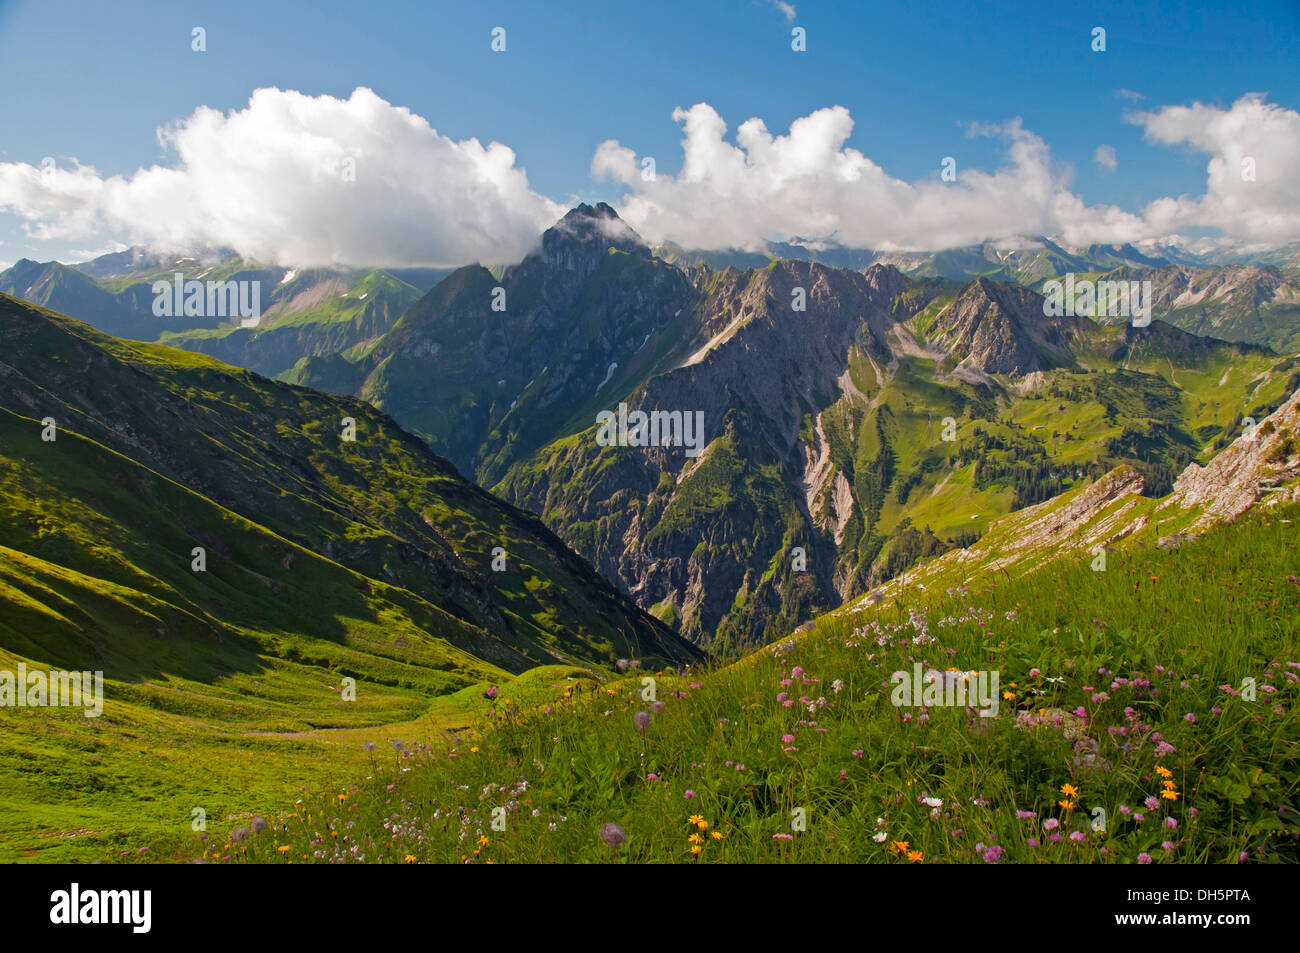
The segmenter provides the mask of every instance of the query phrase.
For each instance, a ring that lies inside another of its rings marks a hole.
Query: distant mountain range
[[[1294,364],[1264,348],[1191,335],[1157,319],[1149,328],[1103,325],[1082,317],[1046,318],[1042,295],[1023,285],[980,277],[971,281],[910,277],[890,264],[859,271],[788,258],[751,269],[676,266],[654,255],[608,206],[579,206],[545,234],[537,251],[498,278],[477,265],[458,270],[411,308],[390,332],[359,354],[306,358],[288,377],[311,387],[360,396],[385,410],[493,491],[533,511],[630,596],[693,640],[735,647],[763,642],[926,557],[972,541],[996,518],[1128,462],[1142,470],[1154,496],[1167,491],[1179,469],[1281,398]],[[597,416],[622,404],[628,411],[703,413],[706,449],[695,459],[681,447],[601,446]]]
[[[197,258],[165,257],[136,249],[105,255],[77,266],[21,260],[0,275],[0,291],[58,312],[70,314],[113,336],[163,343],[205,353],[272,377],[284,372],[305,355],[343,351],[379,337],[391,327],[406,309],[448,272],[435,269],[304,270],[260,267],[226,251]],[[255,327],[243,327],[230,315],[155,316],[153,283],[174,281],[177,273],[185,280],[258,282],[262,315]]]
[[[1041,238],[1009,251],[986,246],[924,255],[879,255],[796,241],[738,258],[648,246],[608,205],[571,210],[521,263],[495,272],[474,264],[445,275],[264,270],[218,254],[216,263],[107,256],[77,268],[21,262],[0,277],[0,285],[98,324],[121,327],[317,390],[361,398],[386,413],[485,488],[535,513],[621,592],[692,642],[734,649],[760,644],[891,579],[919,561],[974,542],[996,518],[1087,483],[1119,465],[1134,466],[1148,497],[1163,496],[1189,462],[1207,459],[1300,386],[1293,350],[1300,319],[1294,261],[1280,250],[1269,263],[1198,265],[1178,249],[1099,245],[1077,250]],[[179,269],[187,276],[254,278],[273,288],[262,324],[250,329],[219,322],[192,326],[139,313],[150,282]],[[1041,289],[1064,275],[1152,282],[1153,323],[1137,328],[1121,317],[1047,316]],[[601,439],[600,414],[703,415],[698,456],[680,445],[614,446]]]

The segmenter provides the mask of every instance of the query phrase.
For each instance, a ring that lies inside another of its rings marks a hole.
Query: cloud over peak
[[[1072,190],[1072,170],[1019,120],[967,126],[967,135],[999,139],[1005,159],[992,172],[971,167],[957,149],[916,182],[892,176],[864,152],[848,145],[855,121],[843,105],[826,106],[794,120],[786,133],[772,133],[758,116],[742,122],[729,140],[726,120],[706,101],[672,111],[682,130],[681,171],[671,176],[617,140],[603,141],[594,152],[589,174],[622,186],[621,216],[648,240],[704,249],[759,249],[768,239],[796,237],[884,251],[935,250],[1044,234],[1072,244],[1137,242],[1200,230],[1217,231],[1224,241],[1280,245],[1300,238],[1300,114],[1251,93],[1226,108],[1199,104],[1161,107],[1128,115],[1152,145],[1188,149],[1208,156],[1205,193],[1156,199],[1141,210],[1088,204]],[[539,234],[564,214],[565,207],[532,190],[513,150],[501,143],[443,137],[423,118],[360,87],[346,100],[266,87],[253,93],[246,107],[226,113],[204,106],[157,134],[175,161],[122,175],[104,175],[88,164],[0,163],[0,210],[19,216],[32,236],[102,246],[119,240],[168,252],[231,247],[249,259],[292,267],[452,265],[517,261],[537,242]],[[1105,172],[1118,167],[1114,149],[1100,144],[1091,158]]]
[[[485,146],[473,138],[457,142],[439,134],[424,119],[360,86],[347,100],[270,88],[255,90],[246,108],[225,113],[203,106],[181,122],[159,130],[159,141],[177,155],[175,166],[141,169],[129,176],[103,176],[91,166],[77,164],[71,169],[0,163],[0,208],[18,214],[37,238],[81,239],[106,232],[123,235],[133,243],[174,250],[211,246],[233,247],[248,258],[287,265],[440,265],[518,260],[536,240],[538,232],[563,213],[563,207],[532,191],[512,149],[496,141]]]

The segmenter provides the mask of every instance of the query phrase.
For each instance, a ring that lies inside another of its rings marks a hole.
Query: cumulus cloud
[[[912,184],[891,176],[859,150],[844,146],[854,126],[849,111],[842,106],[820,109],[793,122],[787,135],[771,135],[761,119],[749,119],[737,129],[734,145],[725,141],[726,124],[710,105],[703,103],[672,113],[684,129],[684,160],[679,176],[642,177],[634,152],[612,139],[601,144],[594,155],[591,173],[620,181],[632,189],[624,200],[623,215],[652,240],[672,240],[689,247],[758,249],[763,239],[781,235],[828,238],[847,246],[895,250],[921,250],[953,247],[1026,234],[1114,235],[1113,240],[1128,240],[1127,233],[1140,231],[1140,219],[1115,208],[1087,208],[1065,188],[1064,172],[1053,163],[1047,145],[1017,120],[998,125],[973,125],[968,131],[971,136],[995,136],[1007,143],[1007,165],[993,173],[957,166],[956,182],[942,181],[938,162],[933,177]]]
[[[176,154],[174,166],[143,168],[128,176],[103,176],[93,167],[73,162],[71,168],[0,162],[0,209],[19,215],[34,238],[76,240],[115,234],[154,248],[181,251],[205,247],[229,247],[254,260],[290,266],[457,265],[473,260],[501,264],[519,259],[565,208],[532,191],[513,151],[502,143],[451,139],[437,133],[426,120],[360,87],[347,100],[270,88],[255,90],[246,108],[225,113],[204,106],[176,125],[159,130],[159,141]]]
[[[1145,139],[1158,144],[1182,146],[1209,156],[1206,193],[1202,195],[1161,198],[1148,205],[1144,213],[1154,233],[1166,233],[1200,227],[1217,228],[1227,235],[1244,241],[1280,244],[1300,238],[1300,112],[1266,102],[1262,94],[1249,94],[1239,99],[1228,109],[1195,103],[1191,106],[1170,106],[1129,116],[1130,121],[1143,127]]]
[[[958,155],[956,181],[944,181],[938,161],[933,175],[913,183],[891,176],[861,151],[845,146],[854,126],[849,111],[841,106],[821,109],[794,121],[786,135],[773,135],[758,117],[743,122],[729,143],[725,120],[707,103],[673,111],[672,118],[683,125],[683,162],[679,175],[644,175],[635,152],[614,139],[597,147],[591,166],[592,176],[610,178],[628,187],[621,212],[643,235],[654,241],[671,240],[688,247],[760,249],[765,239],[794,236],[832,240],[846,246],[887,250],[933,250],[1032,235],[1050,235],[1072,244],[1145,241],[1196,227],[1220,228],[1227,239],[1267,238],[1279,243],[1300,238],[1300,176],[1300,115],[1248,96],[1226,111],[1201,107],[1168,107],[1133,119],[1147,126],[1147,138],[1168,144],[1181,143],[1212,155],[1206,196],[1156,200],[1139,214],[1109,205],[1088,205],[1071,190],[1070,168],[1054,160],[1046,143],[1016,120],[996,125],[971,125],[969,135],[999,137],[1005,144],[1006,163],[993,173],[962,166]],[[1257,181],[1246,184],[1230,175],[1247,153],[1257,159]],[[1116,168],[1114,149],[1101,145],[1093,159],[1105,168]]]
[[[1094,152],[1093,161],[1100,167],[1108,171],[1113,171],[1117,169],[1117,159],[1114,147],[1104,144],[1100,144]]]

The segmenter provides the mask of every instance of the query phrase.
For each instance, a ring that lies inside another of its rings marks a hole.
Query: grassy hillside
[[[661,674],[655,686],[663,710],[653,714],[639,679],[606,686],[592,695],[479,705],[496,726],[413,757],[410,772],[381,774],[285,806],[269,830],[241,842],[217,837],[205,857],[236,862],[778,862],[1275,863],[1300,861],[1299,652],[1300,587],[1293,564],[1300,508],[1253,514],[1174,552],[1133,549],[1113,553],[1107,572],[1093,572],[1085,559],[1055,562],[1038,573],[841,612],[732,666],[679,679]],[[892,706],[890,675],[918,663],[941,670],[999,671],[1000,709],[989,719],[962,708]],[[600,835],[604,824],[619,824],[627,839],[613,848]]]
[[[78,830],[111,840],[123,829],[174,828],[177,804],[208,790],[199,807],[239,790],[281,793],[284,780],[333,771],[335,742],[303,743],[299,732],[367,729],[424,718],[434,700],[540,666],[612,667],[618,657],[658,663],[699,658],[698,653],[615,593],[538,521],[465,482],[450,465],[368,405],[270,381],[191,353],[112,339],[72,320],[0,295],[0,331],[7,345],[0,367],[0,667],[103,671],[106,682],[104,715],[97,719],[53,708],[0,708],[11,743],[0,763],[0,855],[66,846],[43,837]],[[355,700],[344,697],[345,679],[355,680]],[[135,803],[126,823],[107,823]]]

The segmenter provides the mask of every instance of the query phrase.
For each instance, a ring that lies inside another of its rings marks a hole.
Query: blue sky
[[[1085,205],[1112,205],[1133,212],[1159,197],[1205,192],[1207,156],[1199,150],[1144,140],[1144,128],[1124,119],[1127,112],[1199,102],[1225,110],[1252,91],[1288,110],[1300,110],[1300,3],[794,3],[794,19],[772,2],[528,3],[243,2],[114,4],[10,0],[0,3],[1,163],[39,165],[44,156],[91,165],[105,178],[177,160],[155,137],[158,127],[183,121],[202,105],[224,112],[245,109],[252,91],[263,86],[346,100],[356,87],[367,87],[394,107],[407,107],[450,140],[500,141],[512,148],[532,190],[561,205],[600,198],[621,206],[625,184],[591,176],[593,154],[608,139],[655,159],[660,175],[677,175],[682,162],[682,128],[671,113],[704,101],[726,122],[730,140],[741,121],[759,116],[772,134],[784,135],[794,119],[837,104],[850,112],[854,127],[846,144],[904,183],[936,177],[942,156],[957,156],[960,167],[992,172],[1008,162],[1005,140],[967,137],[968,123],[1004,123],[1017,117],[1050,148],[1052,166]],[[132,238],[119,227],[97,234],[31,239],[0,192],[0,259],[64,257],[108,237]],[[1113,171],[1094,162],[1094,150],[1104,142],[1118,158]],[[492,53],[490,30],[505,27],[507,52]],[[1107,51],[1090,50],[1090,30],[1105,27]],[[807,52],[791,51],[791,28],[807,31]],[[191,51],[191,28],[205,28],[207,51]]]

